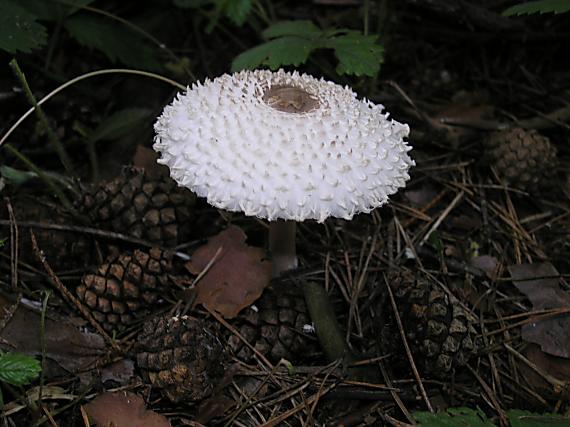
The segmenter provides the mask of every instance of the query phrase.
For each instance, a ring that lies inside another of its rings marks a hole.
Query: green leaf
[[[93,131],[88,137],[89,141],[92,143],[102,140],[116,140],[130,133],[135,127],[140,126],[141,122],[147,119],[151,113],[151,109],[137,108],[128,108],[116,112],[102,121]]]
[[[47,32],[45,27],[37,22],[38,17],[21,6],[14,1],[10,0],[0,0],[0,49],[4,50],[10,53],[22,52],[27,53],[44,45],[47,40]]]
[[[533,414],[527,411],[519,410],[510,410],[507,414],[512,427],[570,427],[570,418],[561,416],[557,414],[545,414],[543,415]]]
[[[89,48],[98,50],[105,54],[111,62],[115,62],[119,61],[128,66],[135,68],[141,68],[153,71],[160,69],[160,65],[156,58],[156,50],[150,46],[137,34],[123,25],[115,23],[104,17],[81,14],[77,14],[66,20],[64,24],[67,29],[74,38],[81,44]]]
[[[239,26],[244,24],[251,10],[252,0],[223,0],[223,5],[222,9],[225,16],[229,18],[232,22]]]
[[[493,423],[489,421],[485,414],[480,409],[476,410],[468,408],[450,408],[445,412],[441,412],[434,414],[427,412],[418,411],[413,413],[413,416],[417,422],[419,422],[421,427],[495,427]]]
[[[232,70],[252,69],[262,65],[268,65],[272,70],[284,65],[293,65],[297,66],[307,61],[309,55],[316,49],[333,49],[335,55],[339,62],[336,70],[338,74],[348,74],[373,76],[377,74],[383,61],[383,46],[377,43],[375,36],[365,36],[357,31],[343,29],[323,31],[310,21],[301,20],[297,21],[283,21],[272,25],[262,32],[263,36],[270,41],[255,47],[241,54],[235,58],[232,64]]]
[[[35,359],[26,355],[18,353],[5,353],[0,355],[0,381],[8,383],[12,385],[23,385],[28,383],[39,375],[41,368],[40,363]]]
[[[506,9],[503,13],[504,16],[523,15],[527,15],[539,13],[541,14],[546,13],[554,13],[556,14],[570,12],[570,0],[539,0],[519,4]]]
[[[383,46],[376,43],[376,36],[367,36],[355,31],[351,31],[346,34],[329,38],[324,42],[323,47],[334,48],[335,55],[339,61],[336,71],[339,75],[346,74],[373,76],[377,74],[383,61],[383,55],[384,51]]]
[[[21,185],[28,181],[37,177],[37,174],[33,172],[20,170],[4,165],[0,166],[0,173],[7,183],[12,185],[17,186]]]
[[[291,65],[298,66],[306,61],[314,46],[312,41],[304,38],[293,36],[288,36],[269,41],[244,52],[236,57],[232,63],[232,71],[237,71],[245,69],[253,69],[261,65],[266,65],[275,70],[284,65]]]
[[[71,15],[81,9],[81,7],[90,4],[94,0],[66,0],[66,4],[53,0],[19,0],[19,4],[30,12],[35,15],[41,20],[47,20],[56,21]]]
[[[292,36],[305,37],[313,40],[319,37],[323,34],[323,31],[310,21],[306,20],[297,20],[295,21],[281,21],[272,25],[263,31],[263,37],[269,39],[284,36]]]

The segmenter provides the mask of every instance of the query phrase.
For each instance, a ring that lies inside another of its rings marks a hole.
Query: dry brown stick
[[[449,205],[444,209],[425,235],[420,242],[420,246],[424,244],[429,238],[432,233],[437,230],[443,221],[449,214],[458,204],[461,199],[465,193],[461,190],[455,197]]]
[[[13,290],[17,289],[18,283],[18,269],[19,247],[19,231],[18,226],[14,212],[9,198],[6,197],[5,200],[9,216],[10,230],[10,257],[11,279],[11,285]]]
[[[570,307],[561,307],[557,308],[529,311],[508,316],[504,316],[500,319],[488,319],[483,321],[484,324],[494,323],[521,318],[522,317],[528,317],[532,316],[541,317],[555,316],[556,315],[570,313]],[[536,318],[532,320],[536,322]],[[560,276],[556,276],[557,279]]]
[[[34,252],[56,288],[66,300],[67,302],[76,307],[78,311],[82,314],[97,331],[109,344],[114,350],[120,353],[124,353],[118,345],[104,330],[99,323],[82,303],[65,287],[57,275],[56,275],[47,261],[44,253],[39,247],[35,236],[32,230],[30,230],[31,239]]]
[[[407,341],[406,336],[401,319],[399,315],[398,308],[392,291],[389,283],[384,275],[384,280],[388,293],[394,314],[398,327],[403,344],[415,378],[419,389],[423,399],[428,409],[432,413],[434,413],[434,410],[429,399],[413,358],[410,348]]]
[[[477,380],[480,384],[491,401],[494,406],[494,408],[498,414],[501,422],[501,425],[506,427],[510,425],[508,418],[505,412],[499,403],[497,398],[494,392],[478,373],[474,369],[467,365],[467,367]]]
[[[503,346],[514,356],[525,364],[543,378],[547,382],[553,387],[553,391],[557,394],[559,394],[564,390],[568,388],[569,386],[568,382],[561,381],[554,377],[546,373],[542,370],[535,364],[519,352],[517,351],[508,344],[504,343]]]
[[[129,236],[120,233],[88,227],[54,224],[29,221],[20,221],[19,223],[20,227],[29,228],[38,228],[52,230],[77,232],[115,240],[121,240],[126,242],[148,247],[154,246],[153,244],[147,241]],[[0,220],[0,225],[10,225],[10,220]]]
[[[295,414],[308,405],[312,405],[316,401],[326,394],[331,390],[337,386],[334,384],[325,389],[317,391],[318,392],[306,399],[306,401],[304,404],[300,404],[292,408],[276,417],[269,420],[265,423],[261,424],[260,427],[273,427],[278,425],[291,416]]]
[[[427,220],[430,221],[431,217],[425,213],[437,204],[448,192],[447,189],[440,192],[432,199],[426,204],[419,209],[416,213],[417,217],[410,218],[402,222],[402,227],[406,228],[412,224],[417,220],[420,219],[424,220],[424,217],[427,217]],[[396,203],[395,206],[399,206]],[[395,203],[390,203],[393,205]]]
[[[524,228],[517,227],[517,224],[511,221],[509,217],[509,213],[501,206],[497,202],[491,201],[489,206],[492,211],[501,218],[505,224],[507,224],[516,235],[516,238],[520,239],[525,240],[530,244],[537,256],[543,259],[547,258],[545,253],[539,248],[538,248],[536,243]]]
[[[275,369],[274,368],[273,364],[261,353],[251,344],[231,325],[216,312],[208,307],[204,305],[204,308],[221,324],[232,333],[236,336],[248,347],[256,354],[263,363],[265,363],[267,369],[271,370]]]
[[[493,331],[487,332],[486,333],[488,336],[502,333],[506,330],[514,329],[529,323],[534,323],[540,320],[544,320],[544,319],[562,314],[570,313],[570,307],[565,307],[557,309],[545,310],[545,313],[532,318],[529,318],[519,322],[501,328]]]
[[[398,407],[411,424],[411,425],[415,426],[416,424],[414,419],[407,407],[405,405],[402,399],[399,394],[396,390],[390,390],[390,394]],[[382,361],[378,364],[384,379],[384,380],[389,387],[393,387],[391,380]]]

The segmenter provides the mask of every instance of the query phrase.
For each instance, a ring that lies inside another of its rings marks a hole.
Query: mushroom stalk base
[[[269,250],[272,258],[273,270],[273,277],[277,277],[283,272],[297,268],[298,264],[296,253],[295,239],[296,231],[296,221],[290,221],[278,220],[270,222],[269,237]]]

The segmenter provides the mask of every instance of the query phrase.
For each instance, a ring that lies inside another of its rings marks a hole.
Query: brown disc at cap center
[[[313,110],[319,108],[319,102],[317,98],[303,89],[297,87],[286,85],[275,85],[264,92],[263,99],[265,103],[276,110],[288,113],[305,113]]]

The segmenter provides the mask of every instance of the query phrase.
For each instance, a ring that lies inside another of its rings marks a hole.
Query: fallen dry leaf
[[[245,242],[247,236],[238,226],[231,226],[210,239],[207,244],[201,247],[192,254],[192,260],[186,264],[186,268],[193,274],[199,274],[211,263],[208,270],[197,283],[195,304],[201,304],[229,319],[236,317],[240,310],[251,305],[261,294],[270,281],[271,277],[271,262],[264,260],[265,252],[262,248],[248,246]]]
[[[560,275],[553,265],[549,263],[513,265],[508,267],[513,282],[517,289],[526,295],[531,302],[534,310],[539,310],[570,307],[570,295],[559,287]],[[527,342],[539,344],[543,352],[559,357],[570,358],[570,315],[565,314],[530,323],[522,327],[522,338]]]
[[[144,169],[146,173],[150,176],[154,177],[169,176],[169,169],[165,166],[157,163],[158,153],[152,149],[138,144],[132,162],[134,167]]]
[[[523,354],[528,360],[534,364],[544,373],[562,382],[570,383],[570,360],[550,355],[543,352],[538,345],[530,344],[524,349]],[[553,389],[552,385],[534,370],[520,361],[519,366],[522,374],[528,383],[532,386],[538,389],[551,392]]]
[[[106,353],[106,347],[103,339],[100,335],[85,331],[81,331],[70,322],[69,318],[60,316],[49,309],[45,321],[45,337],[47,363],[44,369],[44,375],[48,378],[65,374],[70,372],[75,373],[91,365]],[[39,308],[34,307],[32,301],[22,299],[13,313],[9,314],[8,302],[0,303],[3,308],[1,315],[2,320],[0,324],[5,324],[0,333],[0,349],[7,351],[16,351],[35,356],[42,355],[41,341],[41,314]]]
[[[96,426],[101,427],[171,427],[170,423],[164,416],[146,408],[144,401],[141,397],[135,394],[119,392],[115,393],[106,392],[97,397],[92,401],[83,407]]]
[[[495,257],[488,255],[482,255],[480,256],[476,256],[470,259],[470,265],[483,271],[484,271],[488,278],[493,280],[497,278],[497,274],[499,270],[500,265],[498,261]]]

